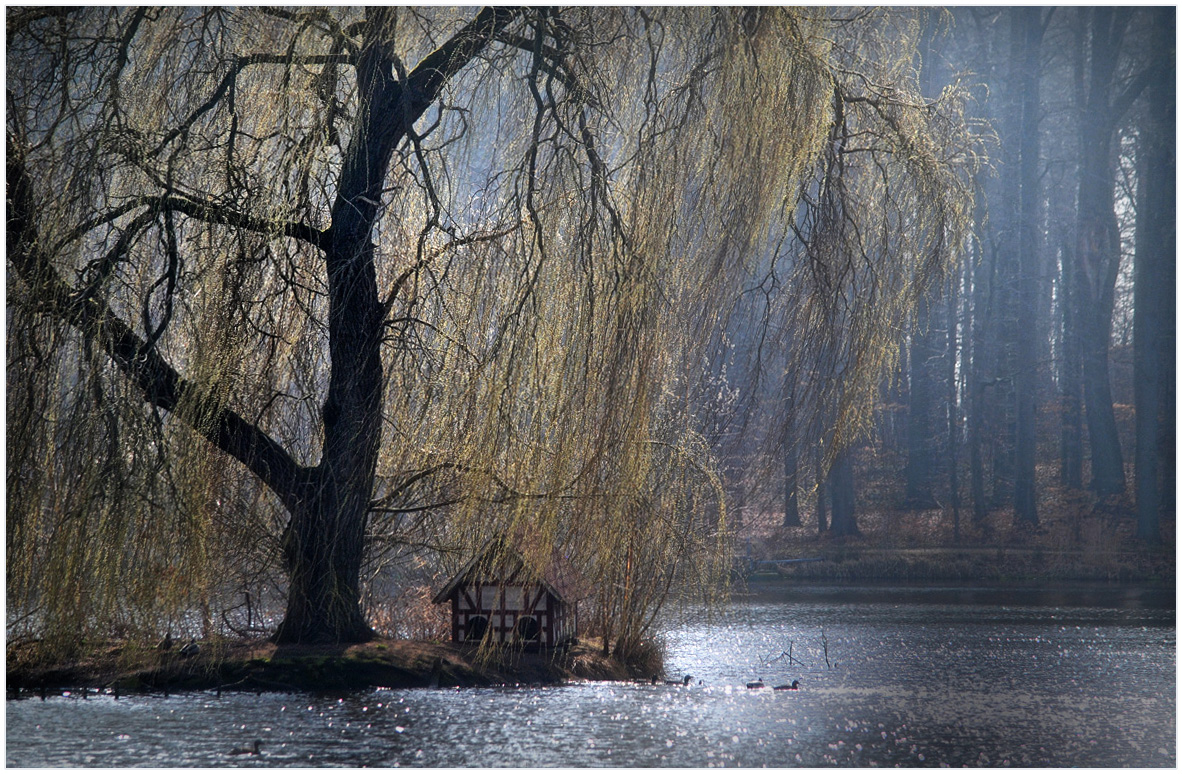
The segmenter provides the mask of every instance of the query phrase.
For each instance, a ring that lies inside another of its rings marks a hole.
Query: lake
[[[672,624],[665,636],[669,677],[692,674],[689,686],[591,682],[544,688],[383,689],[333,694],[195,694],[164,696],[68,696],[6,702],[6,763],[10,766],[418,766],[457,767],[646,766],[1111,766],[1176,767],[1176,633],[1174,592],[1131,589],[1004,590],[977,588],[806,588],[767,584],[707,619]],[[229,756],[229,750],[261,739],[262,756]],[[795,679],[801,684],[796,692],[770,689]],[[767,688],[750,691],[745,684],[762,677]]]

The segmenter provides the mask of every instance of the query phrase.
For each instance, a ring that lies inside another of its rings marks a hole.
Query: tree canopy
[[[976,162],[957,88],[926,100],[918,90],[919,15],[902,10],[762,9],[475,8],[471,9],[9,9],[7,17],[8,591],[10,618],[59,638],[100,627],[153,632],[195,613],[216,628],[246,588],[264,587],[286,607],[277,638],[356,640],[370,636],[362,597],[387,569],[425,561],[452,567],[495,534],[515,535],[540,560],[558,546],[597,591],[598,625],[625,650],[639,641],[670,594],[709,588],[727,572],[728,513],[715,452],[702,434],[715,409],[710,364],[737,359],[726,332],[745,319],[764,343],[739,359],[784,385],[796,384],[798,413],[824,431],[826,460],[862,433],[873,393],[896,354],[899,321],[939,280],[963,241],[972,199],[966,180]]]

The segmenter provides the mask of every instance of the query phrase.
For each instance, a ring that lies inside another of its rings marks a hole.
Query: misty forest
[[[1175,531],[1175,8],[802,8],[59,8],[7,9],[6,158],[6,566],[7,644],[69,659],[86,641],[270,637],[281,643],[447,638],[446,613],[430,599],[476,553],[503,540],[540,565],[558,555],[580,578],[579,629],[623,660],[642,650],[672,613],[708,607],[754,569],[776,567],[833,578],[976,577],[1008,551],[1047,577],[1172,579]]]

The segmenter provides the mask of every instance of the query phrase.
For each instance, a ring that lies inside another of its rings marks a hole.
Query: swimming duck
[[[775,686],[773,690],[798,690],[799,686],[798,680],[793,680],[790,685],[783,685]]]
[[[261,755],[260,749],[261,741],[257,739],[253,741],[253,746],[248,748],[234,748],[227,754],[232,755]]]
[[[166,635],[164,639],[160,641],[156,647],[157,650],[166,651],[171,650],[173,643],[173,641],[170,630]]]
[[[765,686],[761,676],[757,681],[745,683],[748,689],[761,689],[765,687]]]
[[[692,675],[686,674],[683,679],[679,681],[675,680],[664,680],[665,685],[669,685],[674,686],[679,685],[684,686],[688,686],[692,679]]]
[[[191,657],[197,655],[200,651],[200,646],[191,638],[190,642],[181,648],[178,654],[182,657]]]

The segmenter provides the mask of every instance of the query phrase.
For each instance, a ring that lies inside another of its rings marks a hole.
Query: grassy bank
[[[454,643],[381,639],[357,645],[276,645],[265,640],[206,642],[196,656],[184,657],[178,653],[124,643],[95,646],[83,655],[58,664],[38,658],[33,648],[10,650],[7,655],[7,697],[83,691],[118,695],[143,692],[224,691],[352,690],[373,687],[450,687],[510,684],[551,684],[580,679],[605,680],[627,679],[632,676],[627,666],[603,654],[597,641],[581,642],[569,648],[529,652],[507,649],[480,655],[475,648]]]
[[[857,521],[860,535],[837,537],[817,529],[814,513],[802,507],[803,526],[782,526],[782,514],[751,508],[742,514],[738,546],[742,554],[738,563],[741,574],[775,575],[818,582],[967,581],[991,584],[1097,582],[1171,587],[1175,584],[1176,522],[1172,517],[1160,523],[1160,545],[1147,545],[1137,537],[1131,494],[1099,498],[1088,493],[1063,491],[1048,471],[1043,471],[1037,526],[1015,522],[1011,509],[993,508],[978,522],[966,505],[957,515],[947,509],[907,510],[896,507],[902,496],[900,480],[888,486],[886,476],[870,477],[859,502]],[[813,562],[774,563],[778,559],[821,559]]]
[[[744,570],[747,577],[778,578],[838,583],[900,581],[912,582],[945,581],[1005,584],[1014,583],[1104,582],[1173,586],[1175,582],[1173,551],[1089,551],[1007,546],[952,548],[877,548],[855,545],[815,545],[797,547],[798,553],[790,557],[817,560],[776,563],[772,559],[747,563]]]

